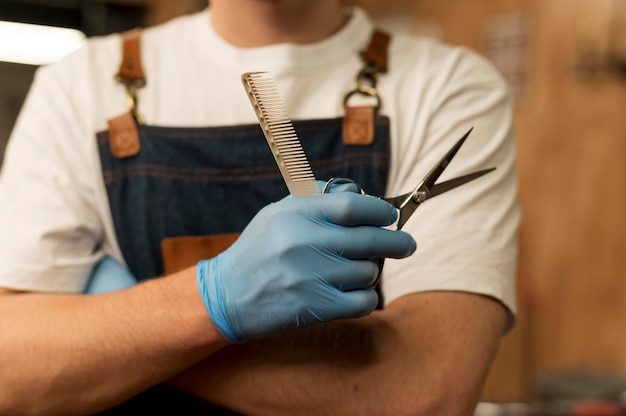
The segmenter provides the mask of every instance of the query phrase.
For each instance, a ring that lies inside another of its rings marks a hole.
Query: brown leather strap
[[[386,73],[388,68],[388,45],[390,41],[390,36],[386,32],[376,29],[367,48],[363,53],[363,58],[366,62],[375,66],[378,72],[382,73]]]
[[[145,86],[146,82],[141,62],[140,43],[140,30],[134,30],[124,34],[123,39],[123,58],[116,77],[122,82],[131,83],[140,88]]]
[[[125,34],[123,38],[123,52],[122,61],[116,79],[123,84],[126,90],[130,111],[121,115],[108,120],[110,149],[113,156],[119,159],[136,156],[141,150],[141,144],[137,127],[137,123],[142,120],[137,111],[137,88],[143,87],[146,83],[141,64],[140,51],[140,33],[138,29]]]
[[[356,88],[347,93],[344,98],[344,106],[345,112],[343,124],[343,141],[346,146],[364,146],[371,145],[374,140],[374,130],[376,114],[381,106],[381,100],[377,88],[377,75],[388,71],[388,46],[391,38],[388,33],[375,29],[367,49],[360,54],[363,60],[363,66],[356,78]],[[350,98],[355,95],[370,97],[375,100],[375,105],[369,106],[353,106],[349,105]]]
[[[146,86],[146,81],[141,62],[140,39],[140,30],[137,29],[123,34],[123,43],[122,58],[116,79],[125,86],[130,113],[137,123],[143,124],[144,120],[140,115],[138,109],[138,89]]]

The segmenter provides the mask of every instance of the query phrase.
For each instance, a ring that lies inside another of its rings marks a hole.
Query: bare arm
[[[486,297],[458,292],[430,292],[411,295],[398,299],[385,310],[357,320],[339,321],[296,333],[279,339],[259,341],[226,348],[172,380],[172,384],[220,405],[251,415],[363,414],[424,415],[468,415],[472,412],[501,338],[506,319],[506,312],[499,302]]]
[[[195,269],[191,268],[178,274],[148,282],[120,292],[98,296],[22,293],[0,289],[0,369],[0,414],[61,414],[68,415],[93,413],[121,402],[189,367],[227,344],[223,337],[218,333],[206,312],[195,283]]]

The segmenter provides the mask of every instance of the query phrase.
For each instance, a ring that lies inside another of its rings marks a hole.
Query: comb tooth
[[[292,150],[293,149],[299,149],[298,143],[294,143],[293,141],[278,137],[279,138],[275,138],[275,143],[281,147],[281,150],[288,151]]]

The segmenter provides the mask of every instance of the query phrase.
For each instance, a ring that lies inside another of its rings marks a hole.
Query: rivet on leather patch
[[[110,149],[113,156],[119,159],[135,156],[141,151],[141,146],[136,123],[131,113],[124,113],[126,114],[108,120],[109,132],[109,139]]]
[[[374,140],[375,107],[371,106],[346,106],[343,124],[343,140],[345,145],[359,145],[363,146],[372,144]]]

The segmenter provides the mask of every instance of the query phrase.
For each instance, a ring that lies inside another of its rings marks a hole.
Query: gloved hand
[[[114,259],[110,257],[105,257],[94,266],[89,278],[85,293],[90,294],[100,294],[124,289],[136,285],[137,281],[127,269]]]
[[[374,197],[348,192],[339,192],[299,198],[287,198],[267,206],[258,213],[231,247],[213,259],[199,262],[197,266],[197,283],[205,305],[212,320],[222,335],[230,342],[237,343],[250,339],[281,335],[290,330],[332,320],[365,316],[375,309],[378,299],[376,292],[370,287],[378,276],[378,263],[367,259],[386,257],[400,258],[408,256],[415,251],[415,241],[407,233],[380,228],[394,222],[397,217],[397,210],[386,202]]]

